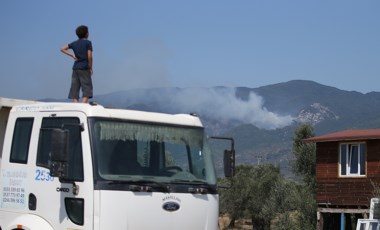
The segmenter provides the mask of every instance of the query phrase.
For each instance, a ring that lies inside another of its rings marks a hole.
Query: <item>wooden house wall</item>
[[[372,182],[380,186],[380,140],[363,140],[367,143],[366,166],[366,177],[339,177],[339,146],[340,142],[323,142],[317,143],[316,169],[317,189],[317,195],[316,199],[318,204],[322,205],[327,204],[331,206],[347,207],[351,206],[358,207],[368,207],[371,199],[374,194],[374,189]]]

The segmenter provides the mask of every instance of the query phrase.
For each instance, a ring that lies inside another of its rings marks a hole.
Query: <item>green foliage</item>
[[[293,172],[297,175],[302,177],[304,183],[299,186],[298,192],[299,192],[298,196],[303,198],[297,205],[301,213],[300,218],[301,223],[303,223],[305,229],[314,229],[316,222],[316,211],[317,207],[315,199],[316,191],[316,143],[305,142],[303,140],[314,136],[314,132],[313,127],[309,124],[301,124],[296,130],[294,136],[293,148],[293,152],[295,159],[291,164]]]
[[[282,179],[279,168],[272,165],[261,165],[256,167],[249,165],[241,165],[236,167],[236,174],[231,188],[227,190],[222,190],[220,200],[221,208],[221,212],[229,213],[232,219],[233,220],[241,218],[251,218],[255,225],[256,226],[270,226],[270,219],[262,215],[262,211],[264,208],[268,195],[278,180]]]
[[[310,229],[315,229],[316,212],[314,195],[311,193],[309,188],[293,181],[284,179],[277,182],[268,197],[268,201],[266,202],[264,210],[262,211],[262,215],[267,217],[268,219],[272,220],[271,225],[271,229],[300,229],[305,230]]]
[[[249,212],[251,216],[252,221],[257,229],[265,229],[266,226],[270,226],[271,218],[265,215],[263,215],[263,211],[267,205],[268,200],[269,196],[267,195],[271,194],[277,183],[284,178],[281,176],[279,168],[272,165],[261,165],[254,168],[254,173],[251,177],[255,180],[252,187],[252,193],[251,191],[252,198],[249,203]]]
[[[281,175],[279,168],[272,165],[262,165],[258,166],[246,165],[241,165],[236,168],[236,175],[234,179],[232,188],[226,190],[222,190],[220,200],[221,208],[221,212],[230,214],[232,221],[231,227],[233,227],[233,221],[237,219],[246,218],[252,219],[254,229],[314,229],[316,216],[314,196],[309,187],[304,185],[287,179]]]
[[[279,168],[272,165],[261,165],[257,166],[247,165],[240,165],[236,167],[236,174],[231,188],[227,190],[222,190],[220,198],[221,212],[230,214],[232,221],[231,228],[233,225],[234,220],[242,218],[252,218],[253,229],[279,229],[310,230],[315,229],[316,223],[316,212],[315,189],[316,148],[314,143],[307,143],[302,140],[314,136],[314,132],[312,126],[308,124],[302,124],[296,130],[294,134],[293,152],[295,159],[292,163],[292,168],[295,174],[302,178],[302,182],[298,182],[292,181],[282,176]]]
[[[295,174],[302,177],[303,181],[309,186],[314,190],[315,186],[316,160],[316,147],[315,143],[307,143],[302,140],[315,136],[314,135],[313,127],[309,124],[301,124],[295,131],[293,142],[293,153],[295,160],[291,164],[292,169]]]
[[[233,220],[247,217],[247,212],[249,209],[249,200],[252,199],[251,190],[251,186],[254,182],[252,177],[254,169],[252,166],[241,165],[236,167],[235,176],[232,187],[229,189],[220,191],[221,196],[220,197],[220,211],[224,213],[229,213]],[[226,183],[225,181],[220,183]]]

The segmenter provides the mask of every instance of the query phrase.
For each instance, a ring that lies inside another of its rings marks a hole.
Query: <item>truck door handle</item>
[[[37,204],[37,200],[36,196],[32,193],[30,193],[29,196],[28,202],[29,210],[35,211],[36,209]]]

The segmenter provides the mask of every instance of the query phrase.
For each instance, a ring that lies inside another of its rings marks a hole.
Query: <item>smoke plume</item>
[[[201,88],[187,88],[166,94],[156,95],[166,101],[165,106],[165,110],[170,110],[171,108],[175,108],[176,112],[188,113],[193,112],[200,114],[200,115],[219,120],[228,121],[238,121],[247,124],[252,124],[260,128],[269,129],[274,129],[283,127],[291,124],[294,118],[289,115],[285,116],[282,116],[269,111],[265,108],[263,98],[251,92],[247,100],[243,100],[236,97],[236,93],[234,88],[211,88],[207,89]],[[171,95],[164,99],[162,95]]]

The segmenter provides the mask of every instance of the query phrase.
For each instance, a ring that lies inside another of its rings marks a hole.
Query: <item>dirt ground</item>
[[[219,217],[219,226],[220,230],[250,230],[252,229],[252,225],[251,220],[246,219],[236,220],[235,223],[235,227],[233,228],[227,228],[231,220],[229,216],[227,215],[223,215]]]

